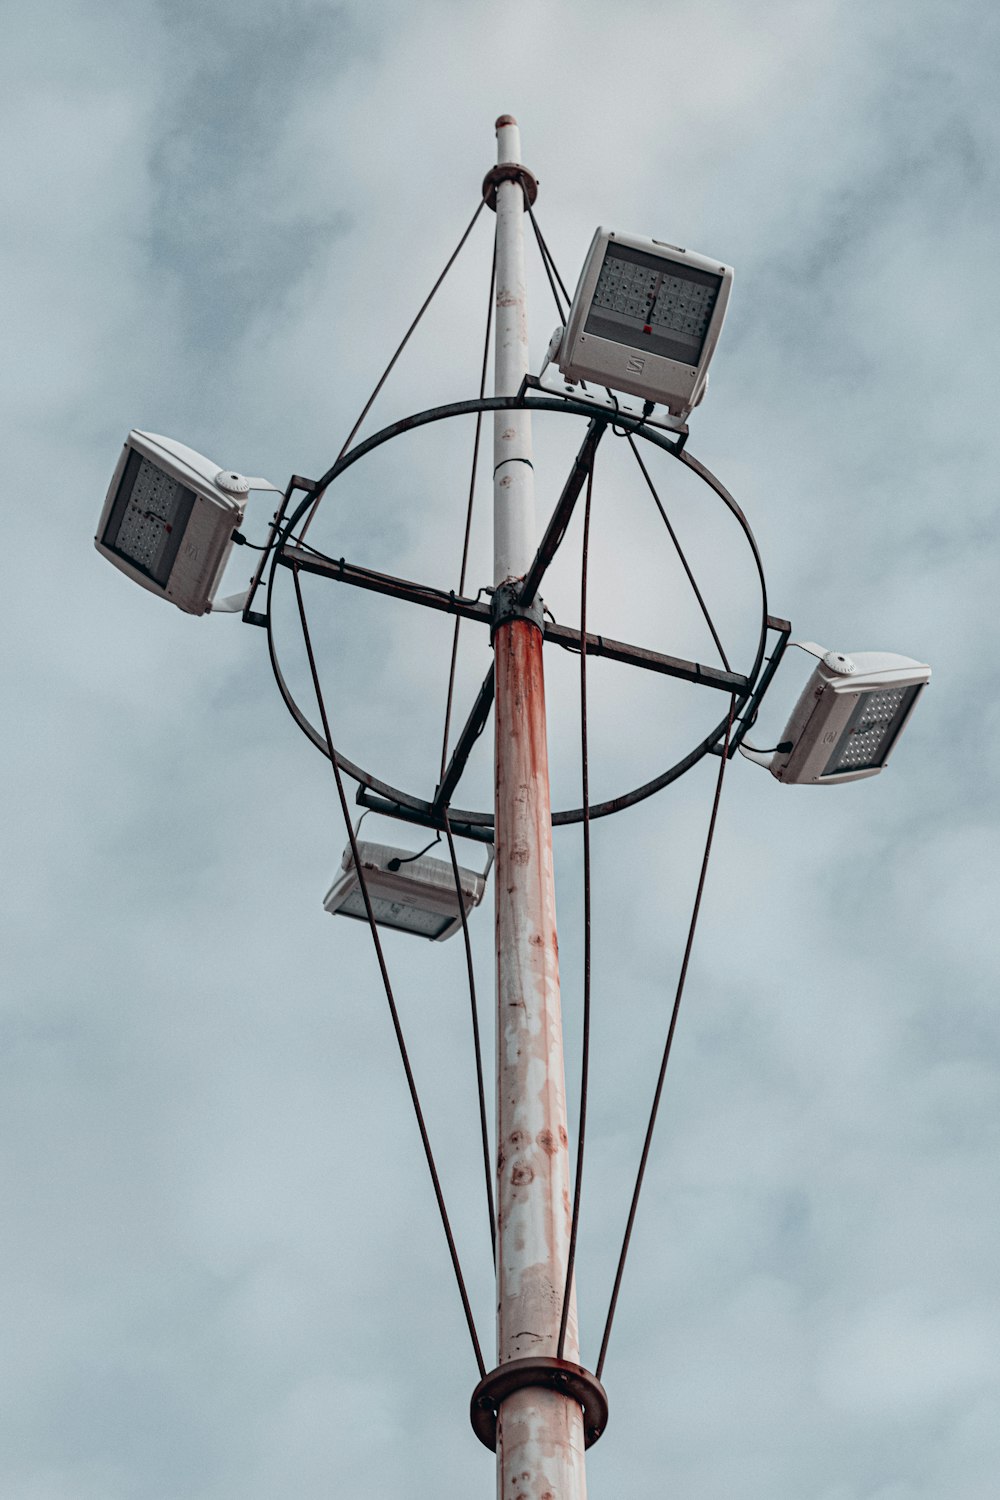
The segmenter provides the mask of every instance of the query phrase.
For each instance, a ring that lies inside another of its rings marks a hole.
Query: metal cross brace
[[[598,445],[608,424],[604,417],[592,419],[535,556],[519,588],[512,586],[514,611],[539,623],[545,640],[577,653],[584,644],[579,631],[540,617],[539,589],[546,571],[566,533],[575,506],[590,473]],[[303,545],[287,544],[276,552],[277,564],[489,625],[495,625],[496,605],[390,575],[327,556]],[[751,699],[751,681],[747,676],[675,657],[589,632],[585,636],[586,653],[737,695],[747,707],[739,725],[742,736],[778,664],[790,631],[786,621],[768,619],[768,627],[779,632],[780,640]],[[438,825],[459,784],[474,745],[488,721],[494,698],[494,676],[492,668],[485,678],[426,814],[420,814],[388,804],[379,808],[411,821]],[[371,792],[359,787],[358,801],[369,806]]]

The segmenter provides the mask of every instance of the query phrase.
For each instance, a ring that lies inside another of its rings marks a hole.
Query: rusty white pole
[[[560,997],[541,632],[530,620],[514,617],[495,631],[497,1046],[498,1364],[531,1356],[556,1356],[569,1244],[571,1196]],[[513,1392],[501,1403],[497,1427],[497,1500],[585,1500],[584,1431],[580,1405],[555,1391],[530,1387]],[[494,420],[494,580],[497,585],[526,574],[536,547],[530,414],[498,411]],[[524,262],[524,203],[519,181],[500,181],[496,201],[496,394],[515,395],[529,367]],[[497,120],[498,164],[520,162],[520,131],[511,115]],[[575,1300],[569,1312],[564,1358],[579,1360]]]

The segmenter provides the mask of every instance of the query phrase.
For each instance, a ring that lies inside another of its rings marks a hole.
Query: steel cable
[[[730,664],[715,626],[674,529],[659,496],[650,474],[642,458],[632,434],[626,433],[627,439],[641,471],[667,529],[709,628],[725,669],[731,671]]]
[[[348,832],[352,856],[371,933],[392,1022],[421,1139],[480,1375],[484,1379],[486,1371],[466,1286],[408,1053],[369,894],[341,774],[334,748],[311,640],[297,568],[292,568],[292,576],[311,676],[342,812]]]
[[[728,749],[735,708],[735,695],[731,698],[730,711],[725,733],[725,743],[721,758],[698,884],[667,1034],[620,1254],[595,1374],[601,1379],[632,1234],[668,1065],[698,920],[728,757]]]
[[[563,282],[534,214],[532,206],[525,199],[526,207],[539,248],[561,320],[565,325],[572,300]],[[553,275],[566,301],[567,311],[563,311],[553,280]]]
[[[465,244],[486,203],[486,199],[482,197],[458,243],[424,301],[374,388],[338,454],[338,462],[346,453],[408,342]],[[299,537],[304,537],[307,532],[324,493],[322,489],[314,498],[306,516]]]
[[[590,520],[593,484],[593,459],[588,474],[584,514],[581,570],[580,647],[581,754],[584,903],[584,951],[581,1086],[578,1125],[575,1181],[566,1275],[556,1357],[563,1358],[575,1263],[583,1173],[588,1097],[591,1006],[591,883],[587,683],[586,666],[587,592]]]
[[[476,416],[476,424],[458,594],[464,596],[469,550],[475,487],[477,475],[483,413],[479,411]],[[453,637],[443,735],[440,776],[443,781],[446,767],[461,620],[456,616]],[[485,390],[496,278],[496,243],[494,237],[494,246],[479,393],[479,400],[483,399]]]
[[[497,1231],[493,1184],[492,1162],[490,1149],[475,974],[467,914],[453,836],[450,826],[447,808],[443,808],[443,820],[459,904],[466,957],[478,1092],[480,1126],[492,1253],[495,1267]]]
[[[466,911],[454,842],[448,818],[448,809],[444,806],[443,815],[461,917],[467,967],[485,1181],[492,1253],[496,1264],[496,1219],[488,1121],[474,965]],[[463,596],[465,589],[482,426],[482,412],[477,412],[458,593]],[[456,616],[453,635],[442,741],[440,780],[445,780],[461,621],[461,617]],[[496,242],[495,235],[482,362],[479,395],[482,400],[485,391],[496,279]]]

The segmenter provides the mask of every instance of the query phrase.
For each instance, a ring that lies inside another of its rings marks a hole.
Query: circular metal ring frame
[[[312,723],[294,700],[280,668],[273,631],[272,604],[279,555],[284,551],[301,519],[321,498],[332,483],[358,461],[396,436],[453,417],[508,410],[548,411],[603,421],[620,432],[625,430],[673,456],[706,483],[724,503],[741,528],[752,553],[761,587],[761,625],[756,655],[743,692],[736,694],[733,722],[750,697],[765,658],[768,614],[766,584],[759,550],[746,517],[738,503],[715,476],[673,439],[637,419],[568,399],[541,397],[523,392],[516,396],[473,399],[428,409],[405,418],[373,434],[343,454],[305,496],[283,528],[277,542],[268,577],[266,615],[269,655],[279,691],[294,720],[313,744],[327,757],[332,752],[341,771],[392,803],[443,826],[440,812],[432,803],[390,785],[343,756]],[[659,775],[626,793],[590,806],[589,817],[593,819],[619,812],[657,793],[685,773],[714,748],[724,736],[731,717],[728,712],[693,750]],[[484,828],[493,827],[494,813],[447,808],[451,825],[465,824]],[[583,807],[552,812],[554,827],[583,821]]]

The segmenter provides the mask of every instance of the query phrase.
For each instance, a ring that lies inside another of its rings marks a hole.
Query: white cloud
[[[598,220],[716,250],[738,267],[732,311],[691,445],[744,504],[767,563],[771,608],[830,646],[895,648],[931,660],[936,676],[887,776],[851,788],[793,793],[739,760],[730,767],[695,955],[608,1367],[612,1425],[589,1459],[592,1492],[753,1500],[992,1500],[996,1470],[996,968],[989,945],[997,882],[991,643],[995,302],[988,279],[995,184],[995,15],[983,6],[807,4],[513,4],[500,24],[487,5],[81,5],[62,0],[44,24],[10,23],[5,78],[8,505],[4,941],[4,1402],[11,1437],[0,1472],[11,1500],[257,1500],[291,1484],[301,1495],[489,1493],[493,1465],[466,1422],[475,1373],[367,934],[319,905],[345,841],[328,765],[297,734],[270,683],[262,632],[164,611],[98,560],[89,542],[120,439],[135,422],[276,480],[326,467],[476,204],[499,112],[518,114],[544,232],[570,284]],[[642,808],[595,826],[595,1070],[579,1273],[584,1359],[593,1360],[679,961],[716,767],[714,760]],[[338,594],[309,588],[333,719],[351,753],[414,788],[435,781],[450,624]],[[487,1352],[493,1308],[462,951],[388,938],[387,949]],[[315,531],[335,553],[448,586],[456,583],[472,430],[409,437],[345,476]],[[591,623],[708,660],[705,630],[619,443],[606,439],[595,498]],[[719,705],[591,663],[594,793],[651,775],[703,733]],[[487,213],[368,424],[473,392],[478,380],[492,221]],[[665,458],[659,483],[736,657],[751,652],[753,581],[739,547]],[[556,838],[572,1124],[580,1039],[580,831]],[[576,660],[551,664],[552,759],[558,799],[578,800]],[[579,439],[575,423],[537,423],[540,516]],[[757,730],[778,733],[809,668],[789,654]],[[577,525],[548,589],[560,619],[573,620],[579,586]],[[489,575],[488,430],[473,535],[472,592]],[[491,918],[483,910],[473,930],[490,1070]],[[539,359],[554,318],[538,262],[532,262],[532,342]],[[282,656],[313,712],[288,598],[280,604]],[[457,719],[489,660],[467,625]],[[486,735],[469,800],[489,801]]]

